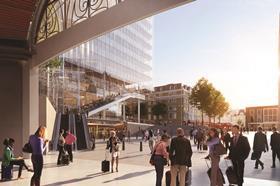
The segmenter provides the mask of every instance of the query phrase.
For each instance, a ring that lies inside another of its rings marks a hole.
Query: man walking
[[[223,134],[222,139],[225,147],[228,152],[229,149],[229,145],[231,138],[230,134],[229,134],[227,129],[226,126],[223,130]]]
[[[232,127],[232,131],[233,137],[231,138],[229,150],[230,150],[229,155],[226,159],[231,159],[232,161],[235,173],[237,176],[238,182],[238,186],[242,186],[244,181],[243,179],[244,175],[244,170],[245,166],[244,161],[247,159],[250,152],[250,146],[247,137],[243,136],[240,132],[240,129],[238,125],[235,125]]]
[[[277,156],[280,163],[280,133],[277,132],[276,127],[273,127],[272,130],[273,134],[271,136],[270,144],[272,152],[272,164],[271,168],[275,168],[276,167],[275,164],[276,155]]]
[[[262,153],[268,151],[268,144],[266,135],[262,132],[262,127],[259,127],[257,132],[254,137],[253,148],[254,153],[256,158],[255,167],[255,169],[258,169],[258,165],[260,165],[263,170],[264,168],[264,163],[260,160]]]
[[[68,131],[67,130],[67,134],[65,138],[65,148],[67,152],[69,155],[70,161],[73,162],[73,157],[72,148],[73,144],[76,140],[76,136],[70,133],[72,132]]]
[[[171,186],[176,186],[177,176],[179,173],[179,186],[185,186],[185,185],[186,179],[185,181],[187,169],[186,166],[191,168],[191,162],[192,150],[190,142],[184,135],[184,131],[182,128],[178,128],[176,132],[177,136],[171,140],[169,156],[171,161]]]

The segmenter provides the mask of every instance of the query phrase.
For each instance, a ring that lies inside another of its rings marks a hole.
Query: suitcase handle
[[[109,152],[108,150],[105,150],[105,160],[107,161],[108,160]]]
[[[208,160],[211,161],[210,159],[206,159],[204,158],[207,166],[209,170],[210,167],[208,163],[207,162]]]

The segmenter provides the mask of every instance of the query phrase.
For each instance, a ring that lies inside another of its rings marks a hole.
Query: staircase
[[[118,96],[113,100],[103,105],[98,107],[91,110],[89,110],[89,112],[88,116],[91,116],[100,112],[106,110],[123,102],[127,100],[132,98],[133,99],[145,100],[145,96],[141,94],[137,93],[128,93]]]

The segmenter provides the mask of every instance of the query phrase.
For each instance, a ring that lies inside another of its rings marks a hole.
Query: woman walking
[[[164,169],[164,167],[167,163],[168,160],[166,159],[170,156],[169,155],[167,151],[167,145],[169,138],[169,136],[165,134],[164,133],[161,137],[161,139],[155,146],[153,151],[154,155],[154,163],[156,174],[156,186],[160,186],[162,185],[162,181]]]
[[[27,171],[32,172],[32,169],[29,169],[27,165],[25,163],[24,159],[21,157],[17,157],[19,158],[14,157],[13,147],[14,147],[15,140],[11,138],[6,138],[8,139],[5,139],[3,144],[5,145],[4,153],[2,161],[2,165],[6,166],[10,166],[17,165],[19,166],[18,177],[19,180],[21,178],[22,172],[23,167],[25,167]]]
[[[209,132],[209,139],[207,140],[207,144],[209,147],[209,155],[205,158],[208,159],[210,158],[211,162],[211,171],[210,182],[210,186],[222,186],[223,184],[223,180],[222,176],[220,172],[219,164],[220,160],[220,156],[215,154],[214,151],[214,146],[220,143],[219,135],[218,131],[214,128],[211,128]]]
[[[116,161],[116,172],[118,172],[118,166],[120,153],[119,148],[119,140],[116,135],[116,132],[115,131],[111,131],[111,137],[109,139],[109,146],[110,152],[112,156],[111,163],[111,171],[113,174],[114,170],[114,161]]]
[[[42,126],[40,126],[35,133],[35,134],[30,136],[29,141],[30,144],[32,148],[32,154],[31,158],[33,166],[34,171],[34,175],[32,176],[30,185],[33,186],[40,186],[40,182],[43,166],[43,153],[45,150],[48,140],[45,140],[45,135],[46,127]]]

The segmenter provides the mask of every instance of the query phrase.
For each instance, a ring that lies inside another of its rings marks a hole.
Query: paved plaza
[[[42,185],[45,186],[70,185],[71,186],[92,185],[96,186],[100,185],[109,186],[151,186],[155,185],[155,172],[153,167],[149,165],[148,161],[150,156],[149,151],[148,144],[144,143],[142,152],[139,151],[139,141],[134,141],[130,143],[126,143],[126,150],[121,153],[119,172],[111,173],[101,173],[101,162],[104,158],[105,154],[105,143],[101,142],[97,143],[95,151],[90,151],[76,152],[74,155],[74,163],[68,166],[57,167],[56,164],[57,153],[51,153],[45,157],[45,167],[43,171],[42,181]],[[271,169],[271,151],[264,154],[262,159],[265,163],[265,167],[264,170],[254,170],[254,162],[248,159],[246,163],[245,177],[245,182],[244,186],[257,186],[261,185],[272,186],[280,186],[280,166],[277,162],[277,169]],[[192,185],[197,186],[205,186],[209,185],[209,180],[206,172],[207,168],[204,158],[207,154],[206,152],[198,152],[194,145],[193,147],[194,154],[192,160],[194,165],[191,169],[192,173]],[[1,182],[0,185],[11,186],[24,186],[29,185],[30,178],[33,174],[23,170],[23,179],[19,180],[15,180],[8,182]],[[222,158],[220,165],[224,173],[225,172],[226,166],[225,162]],[[252,145],[253,135],[248,136]],[[165,178],[163,178],[163,185],[165,185]],[[166,170],[170,169],[166,166]],[[28,160],[28,164],[31,165],[31,164]]]

